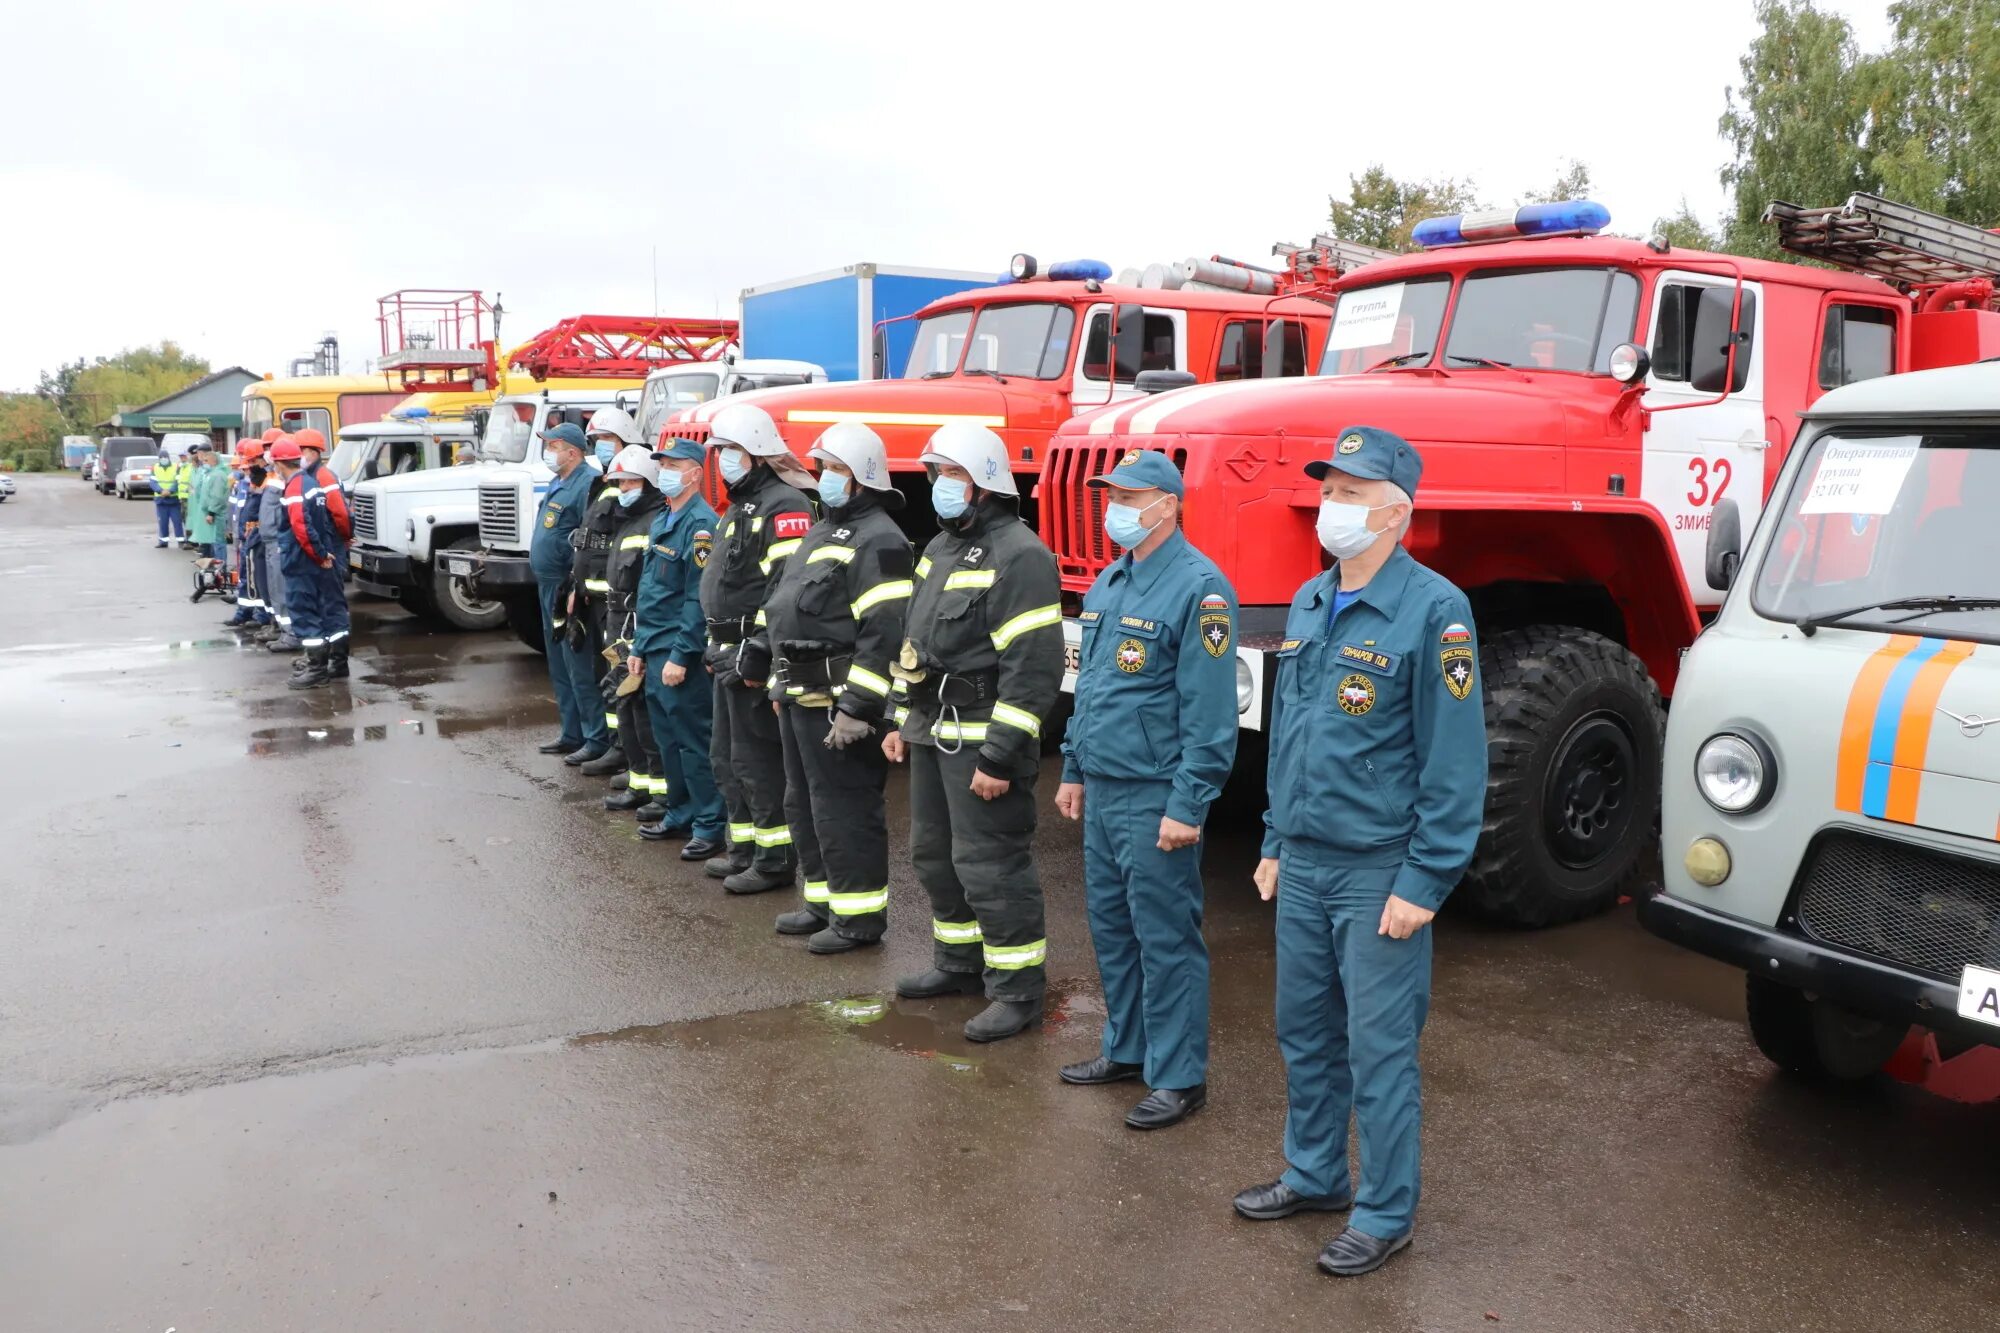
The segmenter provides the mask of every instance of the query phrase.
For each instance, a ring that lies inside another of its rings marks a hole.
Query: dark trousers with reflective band
[[[935,966],[948,972],[984,972],[986,995],[993,1000],[1026,1001],[1041,997],[1046,987],[1046,946],[1043,897],[1030,852],[1036,825],[1035,777],[1015,778],[1005,795],[988,802],[973,793],[970,786],[978,760],[978,745],[968,742],[954,755],[927,744],[910,745],[911,860],[932,909]]]
[[[599,654],[601,643],[589,600],[579,598],[575,614],[584,626],[583,643],[573,647],[565,636],[558,648],[550,652],[552,680],[556,678],[555,657],[561,655],[564,672],[575,702],[578,731],[582,738],[582,745],[591,749],[607,749],[615,739],[609,728],[606,710],[597,684],[607,666]],[[551,599],[545,613],[545,632],[555,633],[556,607]],[[565,610],[561,618],[567,621],[570,613]],[[569,724],[565,718],[565,736]]]
[[[647,659],[645,697],[652,732],[659,757],[657,772],[661,785],[655,796],[669,807],[666,823],[690,826],[694,838],[722,838],[727,834],[723,803],[714,781],[710,758],[712,693],[706,676],[697,665],[680,686],[666,686],[659,677],[663,662]]]
[[[1362,1170],[1350,1224],[1368,1236],[1393,1240],[1411,1231],[1419,1194],[1420,1100],[1418,1042],[1429,1004],[1432,930],[1427,926],[1405,941],[1377,933],[1397,869],[1342,866],[1337,852],[1301,853],[1289,845],[1281,855],[1276,913],[1276,1029],[1288,1072],[1284,1183],[1309,1196],[1343,1196],[1349,1188],[1347,1153],[1350,1113],[1358,1122]]]
[[[1169,853],[1158,850],[1158,829],[1173,790],[1171,782],[1129,781],[1085,777],[1084,862],[1087,911],[1107,1008],[1101,1053],[1120,1063],[1143,1065],[1145,1082],[1156,1088],[1187,1089],[1206,1081],[1209,1019],[1209,961],[1202,930],[1201,842]]]
[[[626,758],[629,790],[665,803],[666,783],[660,772],[660,759],[643,686],[622,697],[613,696],[614,712],[619,722],[619,733]]]
[[[575,748],[604,743],[602,721],[596,702],[594,679],[587,674],[579,676],[580,658],[566,643],[559,622],[566,620],[566,612],[558,610],[557,599],[561,586],[560,582],[538,581],[537,586],[548,672],[559,715],[562,739]]]
[[[785,703],[781,714],[787,782],[785,802],[787,816],[804,876],[804,905],[843,936],[865,940],[879,939],[886,929],[888,852],[884,790],[888,767],[878,732],[836,751],[823,744],[832,723],[829,708]]]
[[[746,846],[750,865],[767,875],[788,876],[794,872],[792,834],[785,815],[785,765],[778,719],[764,690],[733,683],[717,687],[712,753],[717,779],[727,800],[732,859],[742,865]]]
[[[350,624],[344,586],[339,568],[326,569],[301,553],[290,561],[285,571],[289,613],[293,621],[292,630],[306,647],[327,646],[344,644],[349,634]]]
[[[603,689],[604,678],[613,668],[601,655],[607,640],[605,628],[607,608],[602,596],[580,596],[576,607],[584,627],[583,647],[577,651],[586,687],[590,714],[595,720],[603,744],[623,747],[622,724],[614,705],[606,699]]]

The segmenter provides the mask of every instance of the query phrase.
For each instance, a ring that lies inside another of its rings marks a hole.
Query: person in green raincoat
[[[188,488],[187,537],[201,554],[227,561],[225,517],[228,509],[229,475],[217,463],[213,446],[204,443],[192,451],[197,465]]]

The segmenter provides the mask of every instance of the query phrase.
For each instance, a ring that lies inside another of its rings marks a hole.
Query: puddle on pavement
[[[644,1044],[695,1050],[739,1046],[746,1040],[788,1040],[827,1032],[933,1062],[953,1075],[1004,1079],[1007,1065],[994,1063],[1006,1047],[987,1048],[965,1039],[962,1025],[984,1006],[977,996],[924,1001],[903,1000],[891,993],[866,993],[769,1009],[580,1035],[571,1039],[571,1045]],[[1091,982],[1070,978],[1049,985],[1042,1031],[1051,1036],[1061,1035],[1077,1018],[1103,1015],[1102,997]]]
[[[489,730],[527,724],[536,716],[533,709],[521,708],[501,712],[402,719],[395,723],[360,726],[305,725],[265,728],[250,732],[245,752],[254,756],[271,756],[326,747],[350,748],[358,743],[406,742],[424,739],[453,739]],[[279,711],[276,702],[269,711]]]

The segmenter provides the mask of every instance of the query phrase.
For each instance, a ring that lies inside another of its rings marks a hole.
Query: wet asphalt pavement
[[[1230,1194],[1279,1172],[1284,1076],[1272,1037],[1270,913],[1250,888],[1255,819],[1219,821],[1206,854],[1216,1004],[1210,1108],[1178,1129],[1141,1136],[1120,1123],[1139,1088],[1069,1089],[1055,1068],[1094,1053],[1102,1014],[1082,911],[1078,831],[1049,814],[1040,834],[1055,996],[1046,1032],[982,1049],[958,1035],[978,1001],[896,1002],[889,984],[928,958],[927,912],[905,861],[894,866],[890,947],[826,960],[770,933],[782,895],[735,900],[597,805],[605,788],[532,751],[554,732],[542,661],[506,635],[437,635],[389,603],[357,602],[352,683],[303,695],[284,690],[285,661],[238,646],[217,603],[188,604],[188,557],[151,549],[151,506],[104,498],[67,476],[27,476],[0,510],[0,1322],[5,1330],[1124,1329],[1970,1329],[1991,1327],[2000,1297],[2000,1108],[1956,1105],[1886,1083],[1835,1096],[1777,1078],[1741,1028],[1740,977],[1644,936],[1627,907],[1597,922],[1530,936],[1442,920],[1426,1046],[1425,1196],[1415,1246],[1374,1277],[1338,1284],[1312,1266],[1338,1219],[1236,1220]],[[891,785],[894,837],[906,826],[900,778]]]

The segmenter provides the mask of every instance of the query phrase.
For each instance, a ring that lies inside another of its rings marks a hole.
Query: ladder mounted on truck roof
[[[378,298],[377,320],[382,345],[377,370],[397,376],[401,387],[410,392],[476,392],[491,388],[497,381],[495,342],[498,335],[499,312],[478,290],[403,289]]]
[[[643,378],[653,371],[669,365],[722,360],[738,338],[739,326],[736,320],[645,316],[581,315],[561,320],[510,353],[509,364],[528,372],[537,382],[552,378]]]
[[[2000,279],[2000,236],[1976,226],[1866,193],[1856,193],[1842,206],[1811,209],[1775,200],[1766,209],[1762,220],[1777,227],[1779,247],[1788,253],[1878,278],[1903,287],[1929,287],[1975,279]]]

